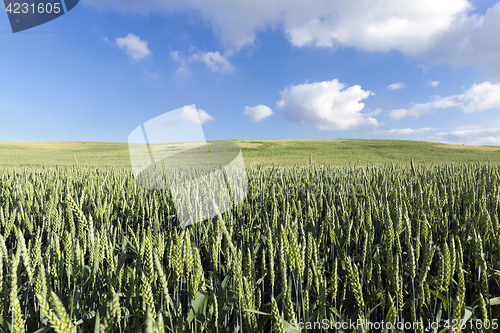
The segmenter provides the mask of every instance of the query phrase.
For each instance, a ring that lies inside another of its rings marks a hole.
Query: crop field
[[[305,140],[229,140],[223,142],[231,142],[241,147],[242,154],[246,165],[256,164],[273,165],[307,165],[311,159],[316,165],[325,163],[338,166],[359,165],[381,165],[393,163],[408,165],[412,159],[416,165],[448,164],[452,162],[459,163],[472,163],[480,161],[500,162],[500,146],[469,146],[415,141],[393,140],[331,139],[307,139]],[[97,167],[115,166],[119,168],[130,169],[129,147],[127,143],[87,142],[0,142],[0,167],[22,166],[37,167],[60,166],[70,166],[77,162],[80,166]]]
[[[359,167],[311,164],[307,166],[251,166],[247,168],[249,185],[247,198],[232,210],[183,229],[176,222],[173,200],[168,190],[150,190],[138,187],[130,170],[101,167],[93,168],[77,166],[3,169],[0,175],[0,332],[310,332],[498,332],[500,313],[500,167],[498,163],[482,162],[427,166],[414,164]]]

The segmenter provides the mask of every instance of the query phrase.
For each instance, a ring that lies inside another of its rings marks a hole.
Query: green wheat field
[[[500,332],[500,147],[477,147],[408,141],[368,140],[256,140],[234,142],[241,147],[248,179],[248,195],[241,204],[212,218],[181,229],[178,223],[171,193],[165,189],[149,190],[138,186],[131,171],[127,144],[78,142],[0,142],[0,332],[418,332]]]
[[[311,160],[317,164],[327,163],[338,166],[346,166],[350,164],[365,165],[380,165],[393,163],[407,165],[413,160],[417,164],[473,163],[480,161],[500,162],[500,147],[451,145],[435,143],[412,141],[342,139],[322,140],[310,139],[308,140],[259,140],[243,141],[235,140],[225,141],[234,143],[241,147],[242,152],[246,165],[254,164],[277,165],[307,165]],[[76,142],[0,142],[0,166],[62,166],[73,165],[77,161],[79,165],[92,167],[111,166],[118,168],[130,169],[128,143]]]

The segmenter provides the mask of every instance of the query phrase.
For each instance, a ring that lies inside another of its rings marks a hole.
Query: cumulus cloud
[[[393,119],[398,120],[402,118],[412,116],[416,118],[420,117],[424,114],[429,113],[437,109],[442,109],[446,108],[455,107],[459,105],[456,100],[456,96],[442,97],[436,96],[434,101],[426,103],[420,104],[414,104],[411,108],[407,109],[397,109],[393,110],[389,113],[389,117]]]
[[[201,124],[205,123],[209,121],[213,121],[214,119],[213,117],[203,110],[201,109],[195,110],[197,109],[191,106],[184,106],[180,117],[191,122],[195,124]]]
[[[190,73],[186,65],[188,61],[179,51],[171,51],[170,54],[171,58],[179,63],[179,68],[175,71],[175,75],[178,77],[187,77]]]
[[[441,83],[438,81],[430,81],[429,84],[431,86],[434,88],[435,88]]]
[[[453,29],[441,35],[437,40],[434,46],[430,51],[430,59],[437,62],[451,63],[457,65],[467,65],[482,69],[487,76],[492,77],[498,77],[500,74],[500,58],[498,55],[500,52],[500,39],[495,37],[500,29],[500,2],[498,2],[486,11],[485,15],[475,15],[465,16],[453,26]]]
[[[145,40],[141,40],[139,36],[129,33],[126,37],[118,38],[116,39],[115,44],[120,48],[126,51],[126,53],[130,56],[135,60],[140,60],[152,55],[152,51],[148,48],[148,42]],[[105,36],[105,41],[109,42],[107,38]]]
[[[98,8],[145,15],[158,13],[169,14],[190,12],[209,23],[224,47],[226,51],[237,51],[244,47],[254,44],[257,33],[273,29],[281,29],[291,44],[298,47],[311,46],[321,48],[354,47],[369,51],[384,51],[397,50],[407,55],[426,61],[472,66],[482,69],[489,75],[500,75],[500,39],[494,37],[500,29],[500,2],[496,3],[483,15],[478,15],[473,12],[474,7],[469,0],[349,0],[308,0],[284,0],[215,0],[211,1],[189,0],[144,0],[140,1],[128,0],[84,0],[85,4]],[[424,72],[428,70],[428,65],[421,65]]]
[[[312,127],[317,130],[322,131],[327,131],[348,130],[363,125],[378,126],[377,120],[360,112],[364,107],[364,103],[359,102],[369,97],[372,93],[361,89],[359,85],[347,87],[335,79],[331,81],[308,83],[288,87],[281,92],[281,100],[277,102],[277,107],[283,109],[283,114],[286,118],[295,123]]]
[[[352,46],[371,51],[386,51],[397,49],[408,54],[415,54],[430,47],[439,35],[448,31],[472,8],[468,0],[422,0],[418,1],[408,0],[333,0],[329,1],[319,0],[302,1],[298,0],[283,1],[279,0],[215,0],[210,2],[195,0],[143,0],[139,2],[130,0],[85,0],[86,4],[102,9],[110,8],[123,12],[134,12],[142,14],[163,12],[167,14],[189,10],[194,11],[212,25],[214,31],[226,47],[237,50],[254,42],[256,33],[270,28],[281,27],[292,44],[299,47],[309,45],[320,47]]]
[[[230,72],[234,70],[234,66],[218,51],[214,52],[202,52],[198,50],[194,47],[191,47],[189,51],[191,53],[187,56],[184,56],[181,52],[177,51],[171,51],[170,54],[171,58],[176,61],[179,62],[180,66],[177,72],[187,72],[187,64],[194,62],[201,62],[205,64],[211,71],[216,72]]]
[[[428,127],[423,127],[425,128],[414,129],[410,128],[400,129],[395,129],[379,131],[378,133],[383,134],[389,134],[404,135],[408,135],[413,134],[422,133],[435,130],[435,129]]]
[[[243,114],[248,117],[248,118],[254,122],[259,122],[272,115],[273,115],[273,113],[272,109],[265,105],[257,105],[259,106],[252,107],[246,106]]]
[[[179,51],[172,51],[171,50],[170,55],[173,60],[180,61],[181,59]]]
[[[458,100],[462,102],[464,112],[469,113],[486,110],[494,108],[500,108],[500,84],[493,84],[486,81],[480,84],[475,84],[463,94],[458,96]]]
[[[500,146],[500,127],[494,127],[492,128],[485,128],[465,129],[448,132],[437,133],[435,136],[429,137],[429,141],[434,141],[446,143],[456,144],[479,145],[485,145]]]
[[[470,8],[470,4],[466,1],[444,1],[434,2],[430,0],[418,1],[375,1],[359,0],[344,2],[339,1],[327,2],[324,14],[315,13],[316,15],[297,24],[292,25],[286,30],[293,44],[298,46],[309,45],[314,45],[318,47],[333,47],[337,45],[358,47],[370,51],[388,51],[394,48],[408,54],[417,54],[429,48],[440,34],[450,29],[454,22]]]
[[[199,109],[198,112],[198,114],[201,124],[214,120],[214,118],[205,111],[203,109]]]
[[[434,101],[422,104],[414,104],[410,109],[400,109],[392,110],[389,114],[390,118],[398,120],[404,117],[412,116],[418,118],[424,114],[429,113],[437,109],[441,109],[453,107],[461,108],[464,113],[471,113],[496,108],[500,108],[500,84],[493,84],[487,81],[479,84],[473,84],[471,88],[470,88],[460,95],[455,95],[444,97],[436,96]]]
[[[376,110],[372,112],[364,113],[364,115],[368,117],[371,116],[376,116],[382,113],[383,110],[379,108],[377,109]],[[373,92],[371,95],[375,95]]]
[[[191,56],[191,59],[195,61],[200,61],[204,63],[214,72],[228,72],[234,69],[233,65],[222,55],[221,55],[219,51],[214,52],[204,52],[206,53],[200,52],[196,53]]]
[[[399,83],[394,83],[389,85],[387,88],[391,90],[398,90],[402,89],[406,87],[406,84],[402,82],[397,82]]]

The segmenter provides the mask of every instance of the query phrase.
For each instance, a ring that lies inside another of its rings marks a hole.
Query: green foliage
[[[142,332],[298,332],[292,324],[328,320],[334,323],[361,320],[397,323],[421,321],[426,328],[429,323],[464,318],[483,322],[500,317],[500,225],[500,166],[486,163],[428,166],[413,163],[407,166],[341,167],[322,165],[265,168],[261,166],[247,168],[249,190],[246,200],[231,211],[182,229],[173,217],[175,210],[169,190],[146,190],[137,186],[131,172],[109,168],[61,167],[44,169],[18,168],[0,171],[0,331],[12,332]],[[379,330],[358,327],[356,332]],[[304,331],[319,331],[304,324]]]

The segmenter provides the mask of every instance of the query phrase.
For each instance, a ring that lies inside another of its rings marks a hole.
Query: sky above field
[[[477,145],[500,145],[500,2],[481,0],[472,1],[460,0],[251,0],[81,0],[79,5],[66,15],[39,27],[12,34],[6,12],[0,14],[0,141],[99,141],[126,142],[130,133],[138,126],[169,111],[195,104],[207,140],[241,139],[361,138],[418,140]]]

